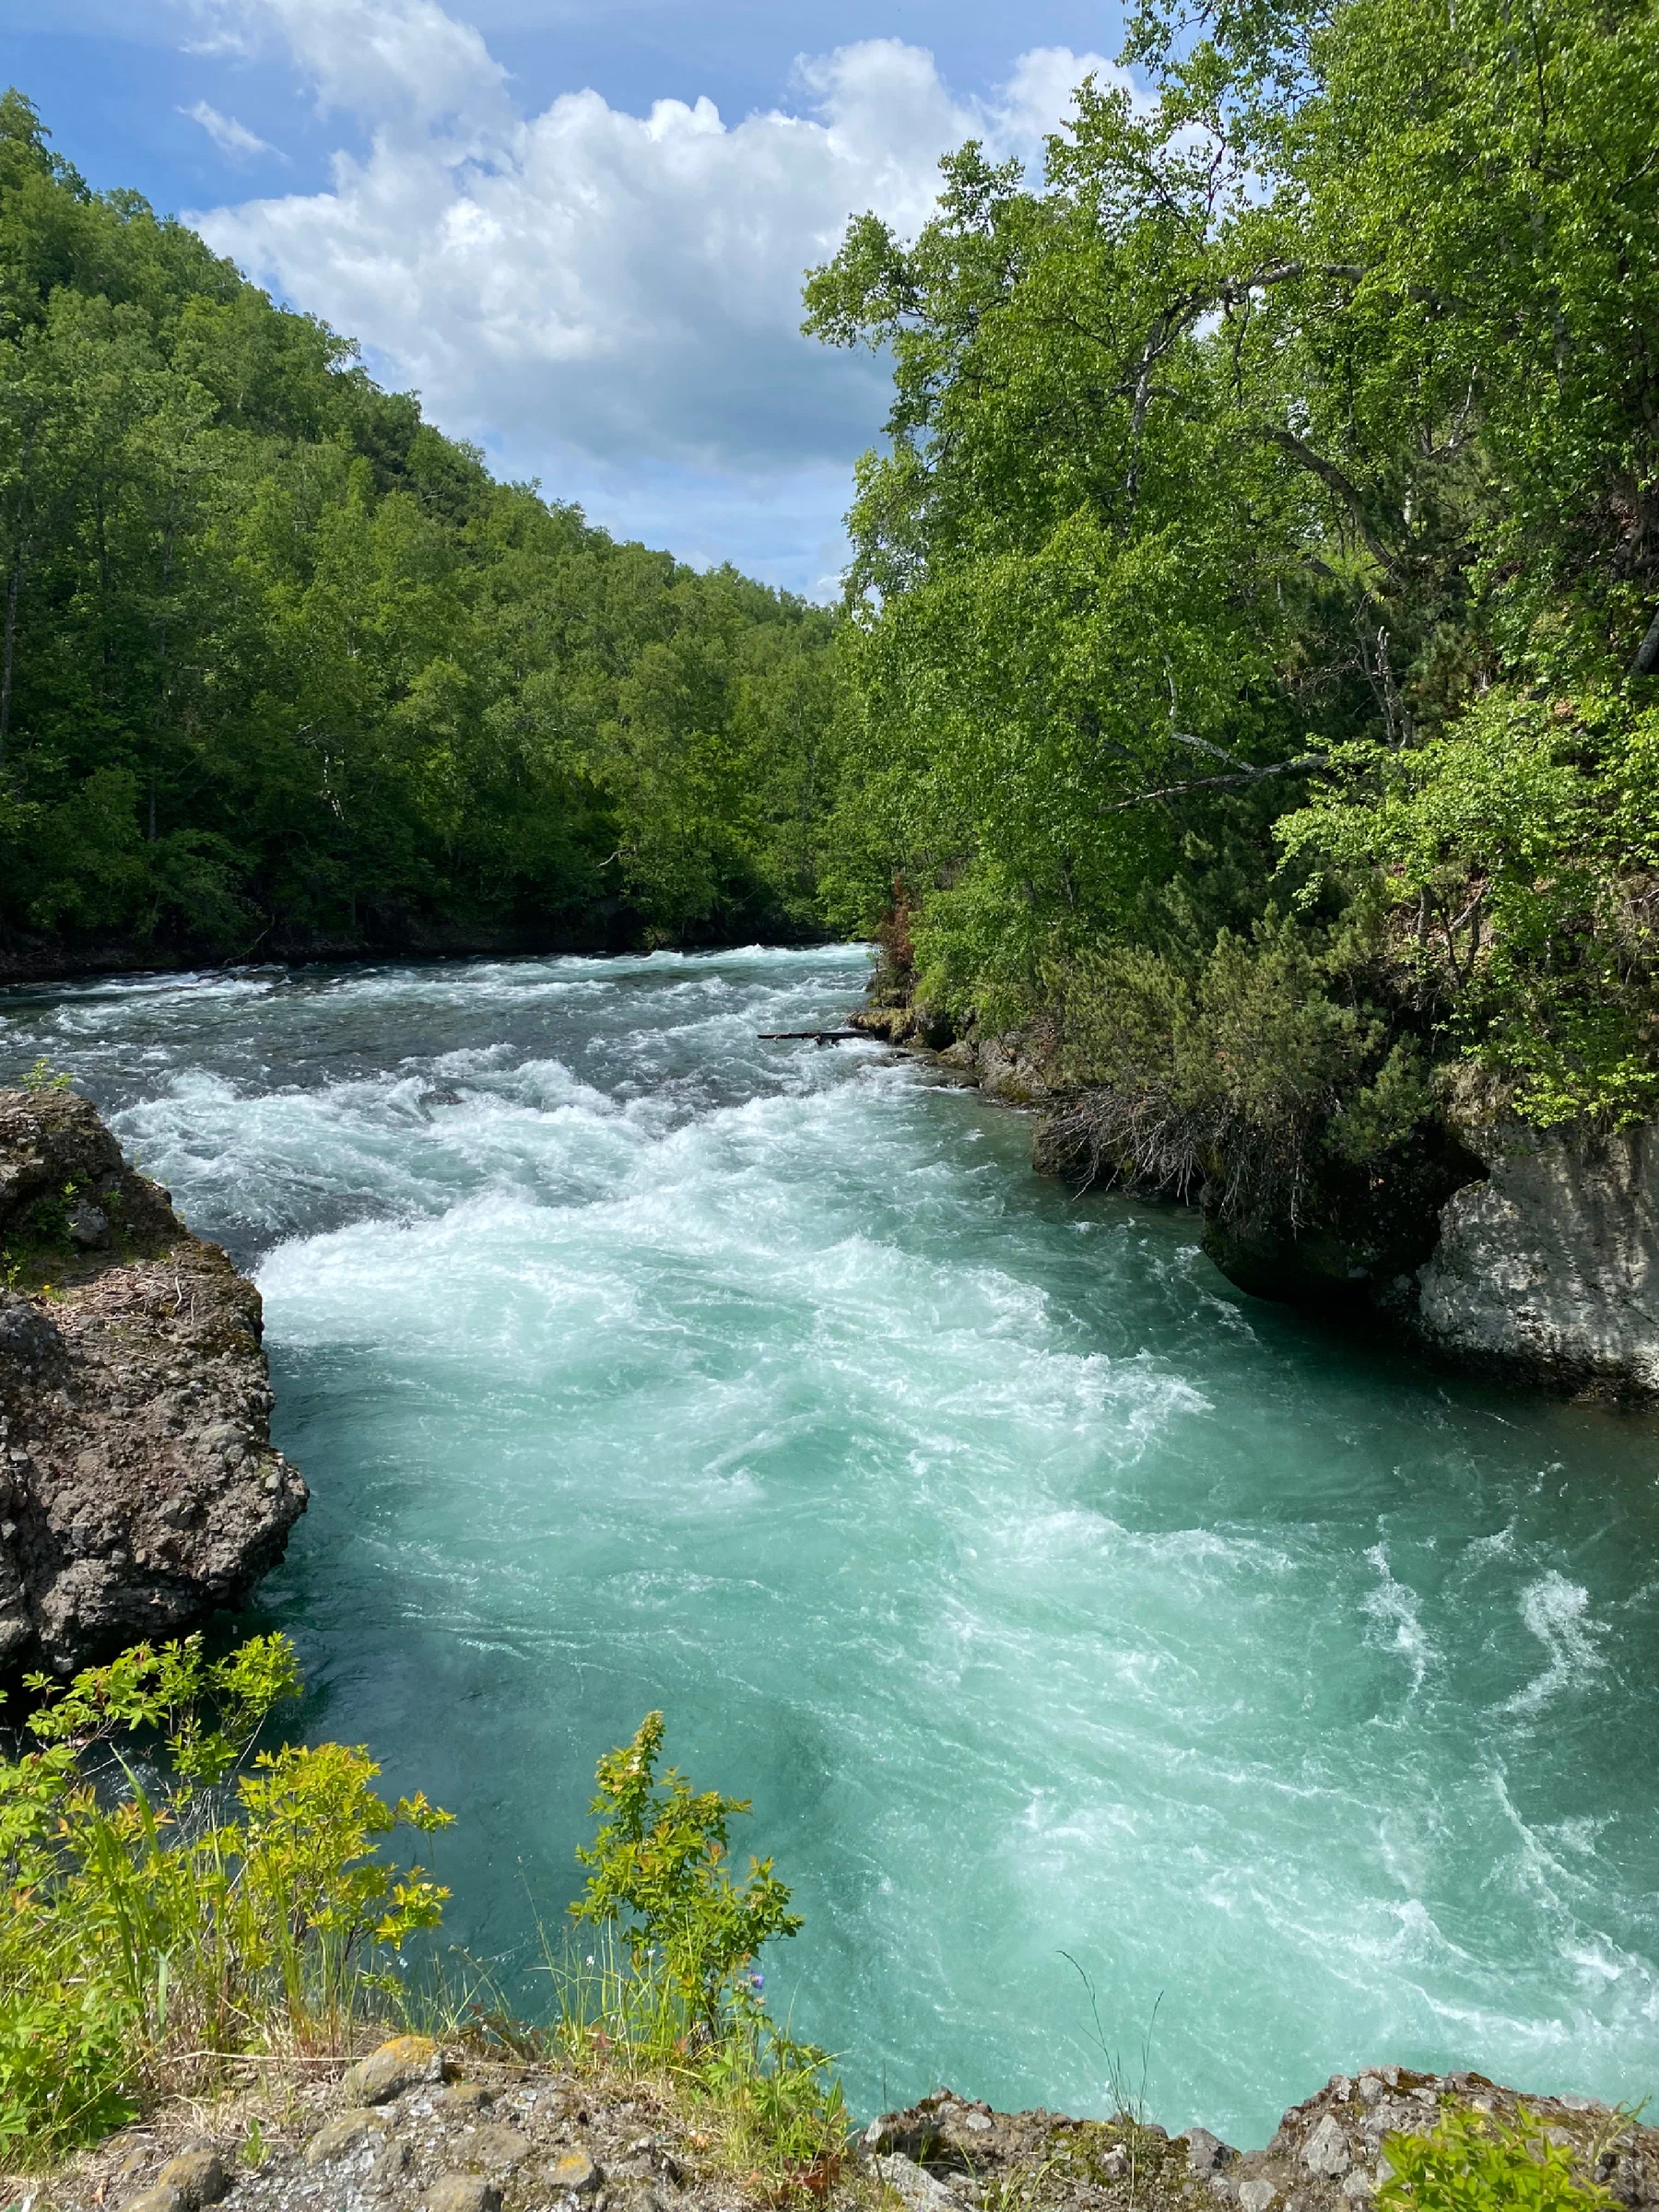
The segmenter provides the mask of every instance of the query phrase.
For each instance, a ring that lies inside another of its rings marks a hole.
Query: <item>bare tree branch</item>
[[[1248,769],[1226,775],[1191,780],[1142,793],[1093,810],[1096,818],[1199,791],[1241,788],[1268,778],[1312,770],[1325,765],[1324,755],[1303,755],[1288,761]]]
[[[1236,755],[1208,740],[1189,733],[1171,729],[1168,734],[1172,741],[1234,765],[1238,765]]]
[[[1339,467],[1286,429],[1264,425],[1262,434],[1332,488],[1348,510],[1365,547],[1391,575],[1397,575],[1397,561],[1375,535],[1365,513],[1361,497],[1357,488]]]
[[[1249,275],[1223,278],[1216,289],[1215,304],[1240,305],[1253,290],[1270,288],[1279,284],[1300,280],[1311,273],[1357,283],[1365,274],[1364,265],[1348,264],[1308,265],[1299,260],[1265,265]]]

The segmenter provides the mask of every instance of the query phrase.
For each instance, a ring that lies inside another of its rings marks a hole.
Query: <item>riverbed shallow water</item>
[[[253,1618],[296,1638],[310,1684],[300,1731],[371,1744],[394,1789],[422,1788],[462,1816],[436,1847],[452,1936],[533,2005],[535,1935],[574,1895],[594,1759],[661,1706],[673,1756],[698,1782],[754,1798],[743,1844],[774,1855],[807,1924],[766,1964],[772,2008],[839,2054],[856,2111],[904,2101],[941,2082],[1003,2103],[1105,2110],[1108,2065],[1172,2129],[1195,2118],[1248,2143],[1332,2071],[1390,2059],[1619,2099],[1659,2091],[1659,1424],[1443,1375],[1233,1291],[1199,1253],[1192,1218],[1034,1178],[1028,1121],[877,1047],[763,1043],[757,1031],[836,1023],[857,1000],[867,958],[849,947],[147,977],[0,993],[0,1077],[46,1053],[107,1111],[130,1154],[259,1280],[277,1398],[276,1438],[310,1479],[313,1500]]]

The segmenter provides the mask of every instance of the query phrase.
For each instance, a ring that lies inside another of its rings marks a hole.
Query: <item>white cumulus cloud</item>
[[[213,244],[287,296],[364,340],[382,371],[419,389],[433,418],[563,490],[563,477],[641,464],[745,478],[775,505],[780,469],[807,471],[816,483],[871,441],[884,411],[885,375],[871,359],[833,354],[799,336],[803,271],[832,252],[850,216],[872,207],[906,231],[924,221],[935,195],[938,156],[971,135],[1034,159],[1085,75],[1121,76],[1099,55],[1046,48],[1019,56],[1000,96],[987,102],[954,96],[927,52],[894,39],[865,41],[797,65],[794,105],[727,122],[709,100],[658,100],[644,116],[616,110],[594,90],[572,90],[526,117],[479,34],[429,0],[197,0],[205,30],[248,52],[279,46],[324,111],[349,112],[368,139],[367,151],[334,157],[331,190],[226,206],[194,218]]]
[[[425,123],[460,111],[474,115],[489,109],[505,120],[507,73],[492,59],[477,29],[451,17],[433,0],[193,0],[193,12],[204,34],[191,43],[194,51],[253,57],[274,50],[285,51],[309,81],[322,110],[348,110],[361,115],[400,113]]]

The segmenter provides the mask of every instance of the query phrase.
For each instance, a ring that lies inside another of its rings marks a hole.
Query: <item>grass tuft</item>
[[[648,2091],[680,2112],[708,2168],[744,2182],[756,2195],[770,2203],[826,2197],[848,2164],[852,2127],[830,2054],[794,2037],[756,2002],[729,2008],[712,2030],[660,1956],[635,1959],[624,1938],[605,1928],[587,1948],[574,1942],[547,1949],[546,1964],[553,1993],[553,2041],[573,2071],[620,2094]]]

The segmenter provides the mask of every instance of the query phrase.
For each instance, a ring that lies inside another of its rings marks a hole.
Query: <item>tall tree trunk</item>
[[[14,558],[7,583],[4,629],[3,663],[0,666],[0,768],[6,763],[13,690],[17,616],[23,568],[21,554]]]
[[[108,542],[108,521],[103,485],[100,480],[95,504],[100,585],[100,621],[102,633],[102,665],[107,672],[114,664],[114,645],[111,629],[111,564]]]
[[[161,583],[161,614],[157,633],[157,667],[155,705],[152,719],[152,734],[148,806],[148,843],[157,842],[157,781],[166,710],[169,640],[168,594],[171,587],[178,502],[176,486],[169,502],[168,517],[162,541]]]

